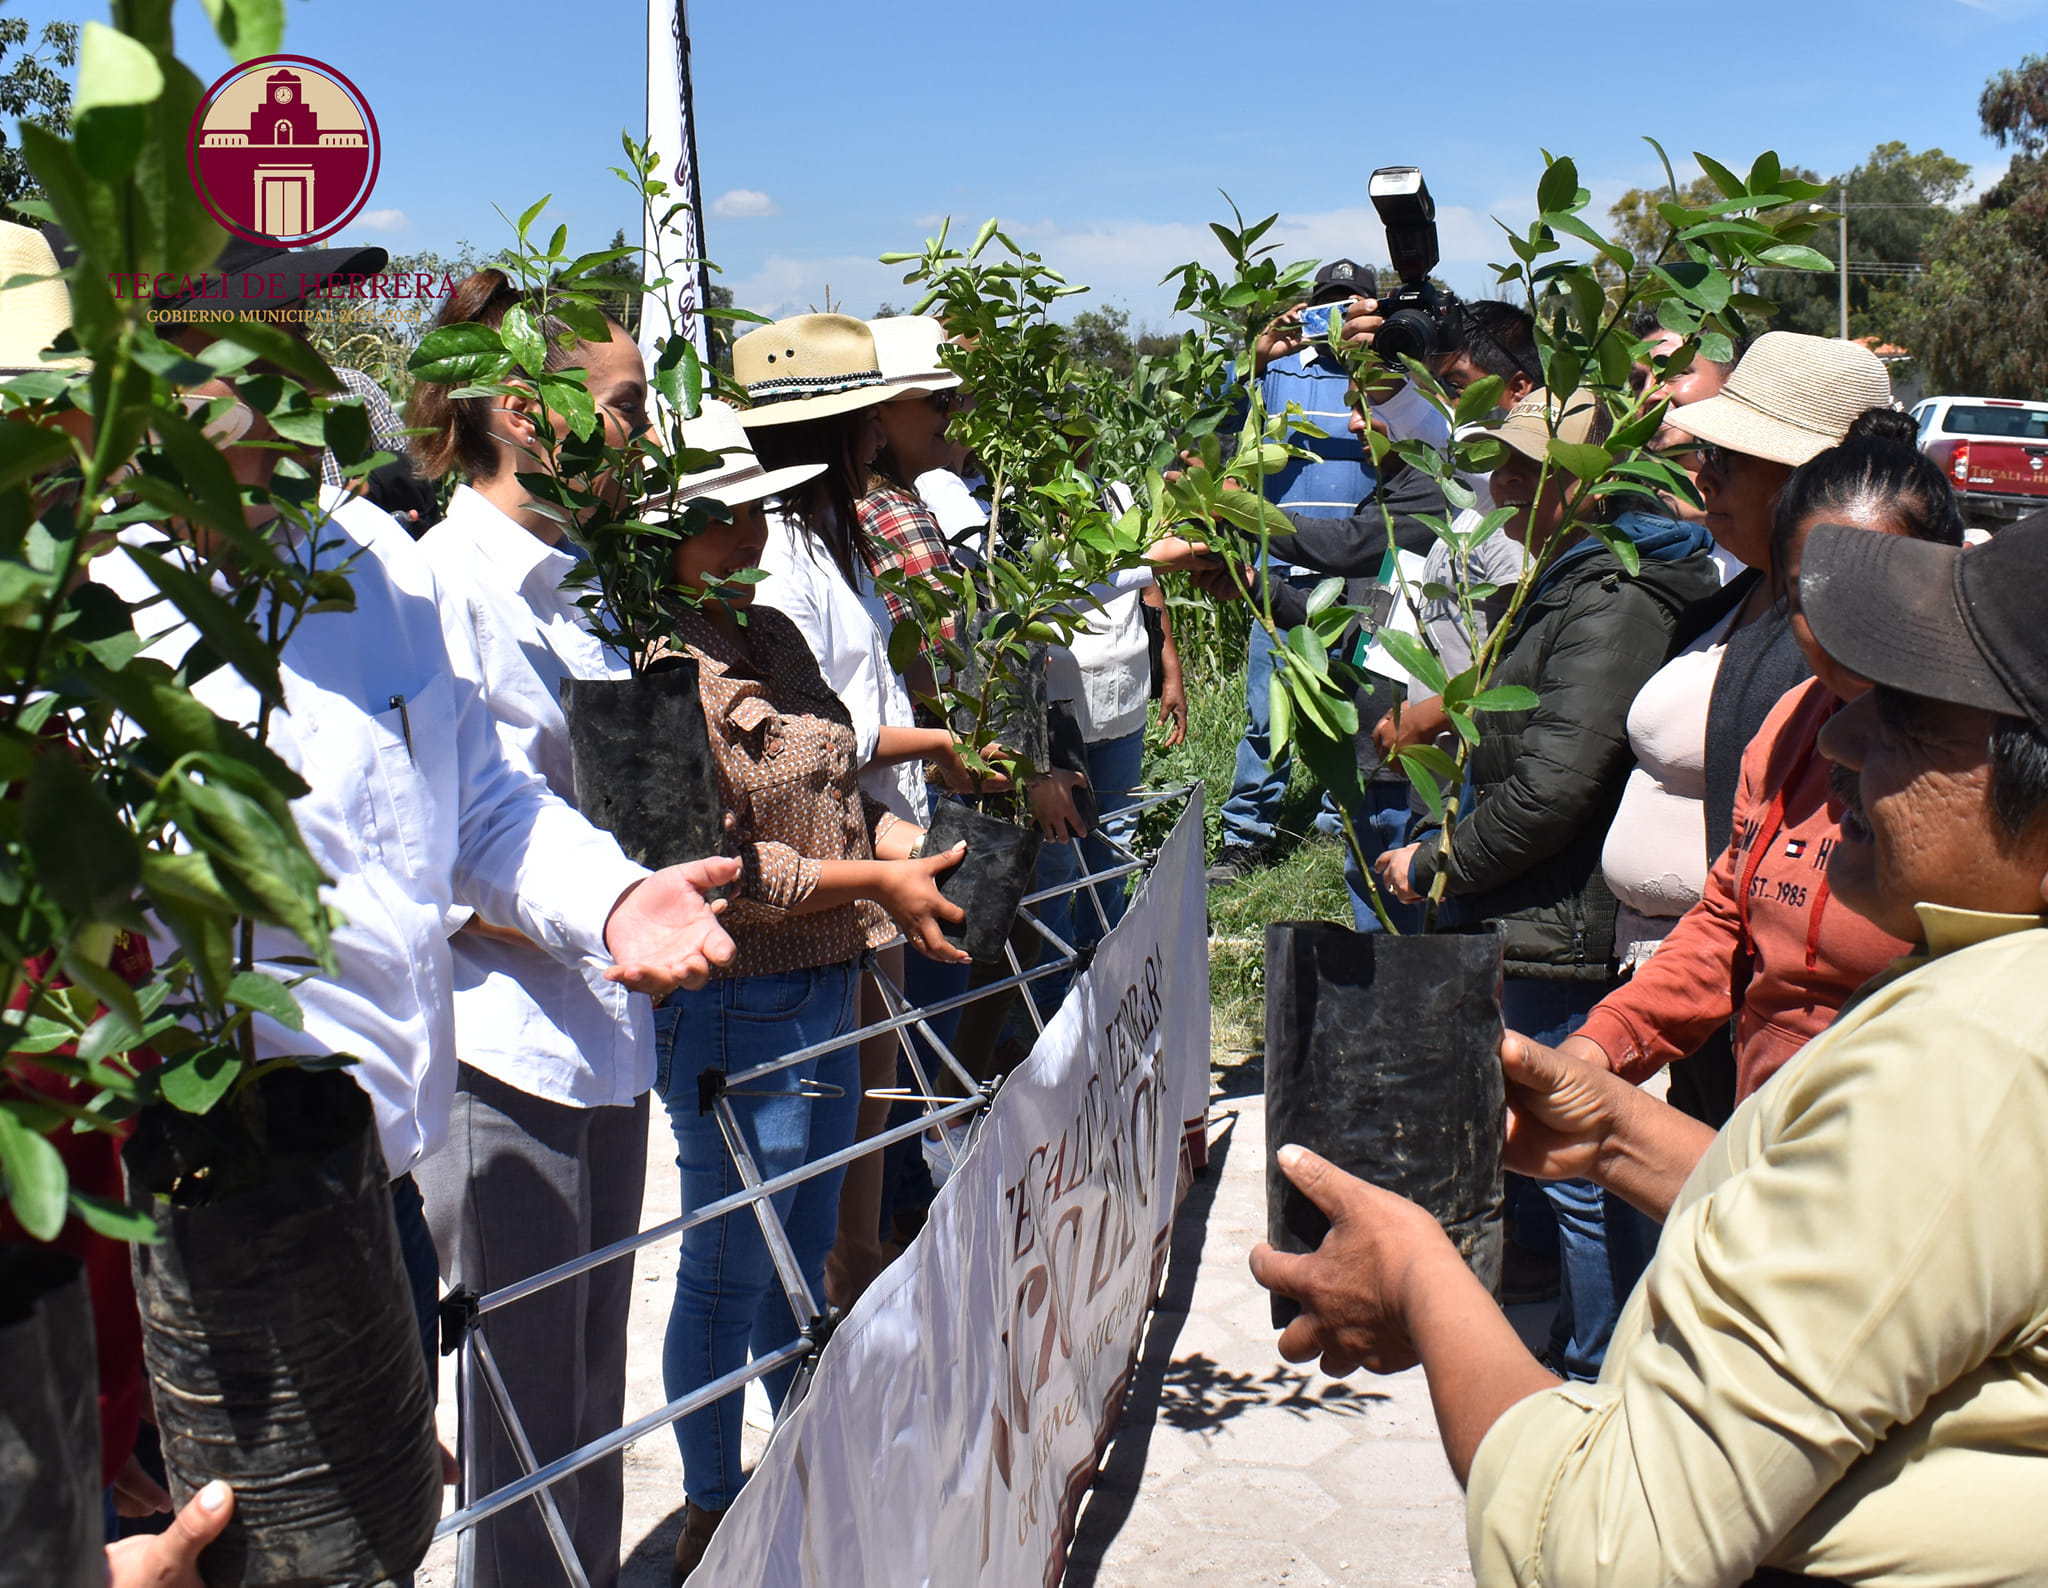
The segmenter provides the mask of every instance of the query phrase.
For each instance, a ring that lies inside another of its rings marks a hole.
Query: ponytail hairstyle
[[[406,413],[407,426],[432,432],[411,438],[411,450],[421,472],[433,479],[458,470],[468,481],[489,480],[498,469],[497,439],[490,428],[497,403],[489,396],[454,397],[458,385],[423,381],[416,385]],[[476,323],[497,330],[507,310],[517,303],[533,309],[532,299],[498,269],[488,267],[469,276],[456,286],[435,320],[435,328]],[[545,341],[544,369],[550,373],[578,365],[582,344],[556,316],[534,313],[534,325]]]
[[[747,435],[762,468],[767,471],[823,463],[826,471],[784,498],[785,511],[803,526],[815,547],[822,546],[847,582],[858,591],[863,573],[875,567],[872,541],[859,520],[858,503],[869,487],[854,448],[871,416],[864,408],[855,411],[785,424],[750,428]]]
[[[1787,596],[1784,574],[1799,526],[1822,513],[1887,518],[1913,538],[1955,547],[1963,544],[1965,524],[1957,498],[1944,472],[1917,447],[1917,426],[1908,414],[1889,407],[1872,407],[1852,421],[1845,440],[1795,469],[1782,490],[1772,522],[1773,590],[1781,601]]]

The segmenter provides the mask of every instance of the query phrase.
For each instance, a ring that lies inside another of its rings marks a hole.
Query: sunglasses
[[[962,407],[960,391],[956,388],[927,394],[925,400],[942,416],[949,416]]]

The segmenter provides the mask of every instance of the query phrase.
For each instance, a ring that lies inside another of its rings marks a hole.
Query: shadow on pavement
[[[1226,1128],[1211,1141],[1207,1172],[1195,1181],[1175,1221],[1163,1294],[1151,1314],[1143,1348],[1134,1369],[1114,1440],[1081,1515],[1065,1568],[1064,1588],[1093,1588],[1105,1553],[1127,1521],[1138,1494],[1151,1438],[1171,1381],[1176,1404],[1202,1393],[1179,1382],[1173,1350],[1188,1316],[1211,1211],[1236,1134],[1234,1113],[1225,1115]],[[1222,1071],[1226,1097],[1247,1095],[1263,1082],[1232,1093],[1228,1090],[1231,1078],[1246,1065]]]
[[[1308,1393],[1310,1374],[1281,1366],[1261,1376],[1223,1369],[1208,1356],[1197,1354],[1170,1363],[1164,1376],[1157,1416],[1169,1425],[1187,1433],[1213,1430],[1244,1412],[1257,1408],[1280,1410],[1300,1418],[1312,1414],[1361,1415],[1374,1403],[1390,1401],[1387,1394],[1358,1390],[1344,1383],[1328,1383],[1319,1394]]]

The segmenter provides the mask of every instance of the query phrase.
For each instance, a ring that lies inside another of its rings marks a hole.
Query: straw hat
[[[885,383],[896,388],[891,397],[906,396],[904,388],[917,387],[920,395],[957,388],[963,383],[959,375],[945,366],[939,351],[946,339],[942,324],[932,316],[899,316],[866,321],[874,339]]]
[[[730,507],[781,494],[825,472],[824,463],[799,465],[770,471],[763,468],[750,446],[739,410],[717,399],[705,400],[699,417],[683,422],[683,441],[692,448],[721,454],[721,463],[711,470],[679,477],[674,492],[649,504],[642,517],[651,517],[674,505],[708,497]]]
[[[45,361],[39,354],[73,324],[67,283],[57,277],[58,265],[49,241],[34,228],[0,220],[0,376],[47,369],[74,370],[89,367],[89,360],[77,355]],[[20,275],[51,278],[11,288],[5,284]]]
[[[1852,423],[1864,410],[1893,403],[1890,379],[1881,361],[1867,348],[1854,342],[1775,330],[1759,337],[1743,355],[1718,395],[1672,409],[1667,422],[1699,440],[1737,452],[1795,467],[1844,440]]]
[[[740,414],[740,422],[749,428],[790,423],[841,414],[876,405],[902,395],[930,390],[915,384],[890,387],[881,370],[874,337],[863,321],[838,314],[811,314],[788,318],[740,337],[733,345],[733,378],[746,390],[751,406]]]
[[[1500,428],[1485,432],[1533,460],[1542,462],[1553,434],[1549,424],[1556,407],[1548,392],[1539,388],[1517,401]],[[1579,445],[1589,440],[1602,410],[1600,399],[1592,390],[1580,388],[1570,394],[1556,423],[1556,439]]]

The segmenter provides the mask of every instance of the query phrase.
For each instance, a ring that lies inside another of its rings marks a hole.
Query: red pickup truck
[[[1913,408],[1920,448],[1943,468],[1961,499],[1967,520],[1973,523],[1999,524],[2048,508],[2048,402],[1943,396],[1925,399]]]

